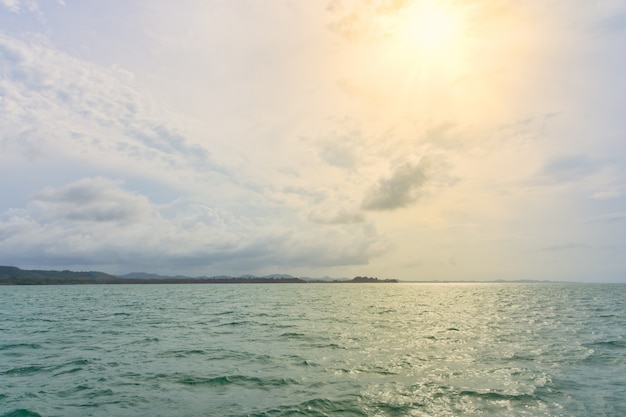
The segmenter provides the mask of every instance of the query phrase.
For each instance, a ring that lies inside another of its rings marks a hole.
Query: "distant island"
[[[0,285],[90,285],[113,284],[266,284],[287,283],[291,284],[320,283],[398,283],[395,279],[381,279],[362,276],[358,276],[350,280],[328,280],[304,279],[282,274],[260,277],[249,275],[238,277],[223,276],[209,277],[165,276],[143,273],[134,273],[118,276],[96,271],[78,272],[66,270],[61,271],[47,270],[24,270],[11,266],[0,266]]]

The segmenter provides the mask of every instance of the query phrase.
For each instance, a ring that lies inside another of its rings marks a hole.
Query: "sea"
[[[430,416],[589,416],[626,417],[626,284],[486,283],[409,283],[339,284],[310,283],[304,284],[231,284],[12,286],[0,287],[0,417],[75,416],[168,416],[187,417],[224,416]]]

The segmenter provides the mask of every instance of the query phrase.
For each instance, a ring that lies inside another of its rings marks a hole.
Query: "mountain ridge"
[[[307,278],[298,278],[288,274],[274,274],[259,276],[248,274],[237,277],[224,275],[209,277],[190,277],[182,275],[170,276],[141,272],[134,272],[122,275],[113,275],[98,271],[42,270],[25,270],[12,266],[0,266],[0,285],[69,285],[88,284],[92,285],[99,284],[184,284],[247,283],[381,283],[399,282],[395,280],[381,280],[377,278],[363,277],[358,276],[350,280],[319,280]]]

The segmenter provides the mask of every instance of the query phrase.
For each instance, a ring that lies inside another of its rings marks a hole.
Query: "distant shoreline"
[[[284,274],[278,274],[259,277],[252,275],[246,275],[238,277],[224,276],[200,277],[176,276],[162,276],[157,274],[139,273],[132,273],[118,276],[96,271],[79,272],[66,270],[61,271],[51,270],[25,270],[11,266],[0,266],[0,286],[29,285],[111,285],[123,284],[132,285],[157,284],[339,284],[372,283],[433,284],[583,284],[592,282],[564,281],[536,280],[521,279],[517,280],[487,280],[483,281],[471,280],[464,281],[456,280],[412,280],[408,281],[393,279],[383,279],[360,276],[350,279],[312,278],[300,278]]]
[[[296,284],[319,283],[329,284],[340,283],[396,283],[400,281],[393,279],[382,279],[358,276],[350,280],[325,280],[305,279],[288,276],[278,276],[258,277],[254,276],[232,277],[223,276],[215,277],[176,277],[158,276],[147,274],[133,274],[141,277],[132,277],[116,276],[96,271],[78,272],[66,270],[62,271],[48,270],[24,270],[11,266],[0,266],[0,285],[8,286],[13,285],[102,285],[129,284],[134,285],[157,284]]]

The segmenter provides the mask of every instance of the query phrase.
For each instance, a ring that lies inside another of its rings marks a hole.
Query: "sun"
[[[396,36],[402,40],[406,47],[428,54],[446,51],[456,47],[462,35],[462,19],[457,10],[445,3],[434,0],[423,0],[407,7],[399,17]]]

